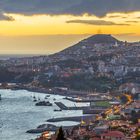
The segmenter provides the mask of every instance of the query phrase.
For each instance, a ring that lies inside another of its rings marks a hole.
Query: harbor
[[[64,96],[56,95],[50,95],[46,101],[48,100],[54,105],[50,106],[35,106],[36,102],[33,101],[33,97],[34,95],[39,103],[38,98],[40,98],[40,102],[41,101],[45,100],[45,96],[49,94],[45,94],[36,92],[31,92],[24,90],[12,90],[6,89],[4,90],[0,90],[1,97],[2,99],[0,102],[0,138],[3,140],[11,139],[9,140],[15,140],[19,139],[19,135],[21,140],[34,139],[35,139],[37,135],[35,134],[31,134],[25,133],[29,130],[36,128],[41,125],[46,123],[46,120],[56,117],[60,118],[61,117],[65,117],[82,116],[82,110],[69,110],[55,111],[53,110],[58,109],[58,107],[55,103],[54,98],[58,101],[59,101],[70,106],[74,106],[74,103],[64,99],[63,100]],[[54,125],[58,127],[62,125],[65,126],[72,126],[80,124],[77,122],[69,121],[65,121],[63,122],[57,122],[52,125]],[[83,104],[77,104],[77,106],[82,105],[86,105],[85,103]]]
[[[8,126],[6,127],[15,130],[15,131],[10,134],[13,138],[12,140],[16,140],[18,138],[14,138],[13,134],[18,132],[22,133],[21,137],[26,140],[28,138],[29,134],[31,134],[30,138],[36,138],[36,134],[38,133],[42,133],[48,131],[56,131],[61,126],[63,126],[64,130],[70,129],[78,125],[82,122],[86,122],[90,123],[90,121],[95,119],[97,116],[97,114],[101,114],[106,111],[109,106],[115,102],[109,102],[112,100],[105,98],[107,99],[103,99],[104,95],[102,95],[103,97],[96,99],[98,98],[93,99],[94,95],[91,96],[93,96],[91,100],[87,100],[87,97],[83,96],[81,98],[78,103],[76,96],[79,97],[76,95],[72,95],[76,97],[75,98],[66,96],[58,95],[53,93],[50,94],[38,92],[34,92],[31,90],[14,90],[6,89],[4,90],[0,90],[1,98],[1,104],[5,103],[7,102],[4,101],[9,100],[9,106],[13,108],[12,109],[10,113],[12,113],[11,117],[8,121],[13,121],[13,120],[18,124],[22,124],[25,128],[21,127],[21,130],[16,131],[21,125],[16,125],[14,126],[18,127],[13,129],[14,125],[11,127]],[[3,129],[5,129],[5,124],[8,118],[7,119],[2,115],[2,119],[6,119],[4,123],[0,126],[0,131],[3,133]],[[3,138],[3,139],[7,140],[7,135],[3,134]],[[16,122],[16,121],[17,116],[18,117],[21,122]],[[23,121],[25,119],[29,121],[26,121],[26,127]],[[7,104],[3,106],[4,107],[8,106],[7,105]],[[25,106],[27,107],[23,109],[24,105]],[[0,111],[5,110],[4,108]],[[119,104],[116,101],[115,103]],[[12,110],[16,108],[14,111]],[[17,111],[18,109],[18,113],[17,115]],[[3,120],[0,122],[4,122]],[[8,131],[8,130],[4,132],[4,133]],[[106,97],[109,95],[104,96]],[[23,120],[20,119],[21,117]],[[12,123],[7,123],[10,124]],[[29,122],[29,127],[28,125]],[[26,136],[27,138],[25,139]]]

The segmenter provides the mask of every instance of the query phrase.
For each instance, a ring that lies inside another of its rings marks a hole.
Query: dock
[[[80,116],[70,117],[66,117],[56,118],[48,119],[47,122],[55,122],[68,121],[81,122],[81,120],[85,121],[89,120],[92,120],[96,117],[93,115],[89,115],[85,116]]]
[[[84,102],[86,103],[87,102],[97,102],[106,101],[110,101],[112,100],[100,99],[82,99],[80,100],[78,99],[65,97],[64,99],[74,102],[78,102],[76,103],[81,102],[85,103]]]
[[[69,107],[65,106],[62,102],[55,102],[56,105],[62,110],[83,110],[91,108],[89,107],[91,106],[86,106],[82,107],[84,106],[80,107],[75,107],[77,106]]]
[[[69,107],[65,106],[62,102],[55,102],[56,105],[62,110],[82,110],[83,112],[83,114],[100,114],[100,113],[105,111],[107,109],[102,109],[92,108],[89,106],[75,107],[77,106],[72,107]]]
[[[42,133],[46,131],[56,131],[61,127],[50,124],[44,124],[37,127],[37,128],[26,131],[26,133],[33,133],[31,134],[36,133]],[[71,129],[72,128],[76,126],[77,126],[79,125],[76,125],[72,126],[63,126],[63,130]]]

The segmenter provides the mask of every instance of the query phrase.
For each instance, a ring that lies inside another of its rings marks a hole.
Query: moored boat
[[[37,106],[53,106],[51,105],[53,104],[48,101],[41,101],[35,104]]]
[[[55,112],[62,111],[61,109],[54,109]]]

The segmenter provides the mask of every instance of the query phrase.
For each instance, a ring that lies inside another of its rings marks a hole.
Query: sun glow
[[[1,53],[39,53],[56,52],[61,50],[73,44],[90,35],[99,33],[112,34],[118,36],[119,39],[135,41],[135,40],[139,40],[140,30],[140,12],[132,12],[130,13],[110,13],[103,17],[99,17],[92,15],[84,14],[80,16],[68,15],[31,15],[13,14],[9,14],[5,13],[4,15],[9,16],[7,17],[12,17],[13,20],[0,20],[0,31]]]
[[[93,15],[91,15],[85,14],[81,16],[63,15],[56,16],[46,15],[36,15],[28,16],[17,14],[4,14],[11,17],[13,17],[14,21],[0,21],[0,34],[3,35],[30,35],[37,35],[56,34],[90,34],[97,33],[98,30],[101,29],[103,33],[112,33],[110,34],[127,33],[134,32],[138,34],[140,33],[140,25],[139,23],[140,19],[139,14],[140,16],[140,12],[135,12],[131,13],[112,13],[108,14],[104,17],[99,18]],[[109,26],[105,25],[100,26],[92,24],[74,23],[67,23],[67,21],[72,20],[78,20],[76,19],[85,20],[102,20],[112,22],[114,22],[116,25]],[[124,26],[121,29],[120,26]]]

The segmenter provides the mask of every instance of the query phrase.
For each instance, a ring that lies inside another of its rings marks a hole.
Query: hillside
[[[121,84],[130,83],[139,83],[140,81],[140,50],[140,42],[130,43],[125,43],[114,38],[113,36],[109,35],[97,34],[99,35],[94,35],[88,38],[83,40],[76,44],[60,52],[46,57],[46,56],[35,57],[18,59],[11,59],[2,63],[5,69],[6,73],[1,73],[2,77],[6,75],[9,71],[10,74],[6,80],[1,82],[7,82],[12,81],[20,83],[29,83],[36,79],[39,83],[45,87],[68,87],[72,89],[79,90],[92,90],[97,89],[95,90],[103,92],[105,91],[117,89]]]
[[[70,58],[74,58],[73,57],[78,59],[79,57],[81,58],[94,55],[95,53],[96,52],[108,50],[112,49],[117,44],[118,46],[124,43],[124,42],[118,40],[111,35],[105,34],[96,34],[98,35],[94,35],[86,39],[85,39],[70,47],[65,49],[62,51],[56,54],[55,55],[55,56],[59,56],[59,55],[64,57],[65,56]]]

